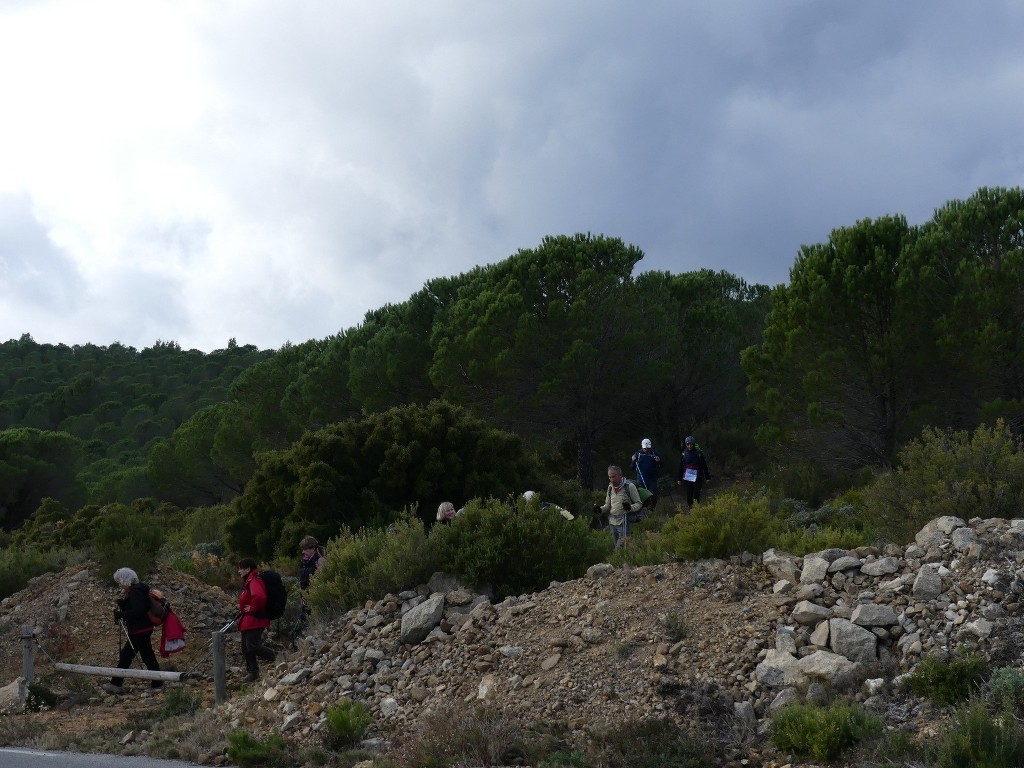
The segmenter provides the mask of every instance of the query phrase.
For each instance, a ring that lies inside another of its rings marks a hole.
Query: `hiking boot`
[[[259,671],[249,671],[243,678],[243,683],[251,683],[256,682],[259,678]]]
[[[102,685],[101,687],[105,692],[117,695],[125,693],[123,687],[110,682],[109,682]]]

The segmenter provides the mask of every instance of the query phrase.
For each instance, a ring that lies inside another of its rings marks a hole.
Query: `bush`
[[[914,694],[924,697],[940,705],[951,705],[968,699],[982,682],[987,670],[987,663],[984,657],[974,652],[948,661],[932,656],[926,657],[908,674],[903,679],[903,685]]]
[[[163,705],[161,709],[161,715],[166,718],[182,715],[191,715],[199,709],[201,702],[198,696],[188,688],[182,687],[174,687],[166,690],[163,700]]]
[[[292,762],[286,750],[286,744],[280,734],[274,733],[264,740],[257,739],[245,731],[235,731],[228,734],[230,745],[227,751],[227,755],[231,762],[241,766],[289,766]]]
[[[326,726],[327,732],[325,738],[326,746],[331,749],[340,751],[351,747],[361,740],[372,721],[371,717],[365,706],[360,702],[353,702],[347,699],[342,699],[338,705],[328,708],[326,712]]]
[[[943,730],[941,741],[938,748],[938,768],[1005,768],[1024,765],[1024,734],[1011,715],[1005,712],[998,718],[994,719],[982,704],[978,703],[956,713],[949,727]]]
[[[63,567],[70,553],[45,552],[35,548],[26,548],[13,547],[0,550],[0,599],[7,597],[25,588],[30,579],[43,573],[57,571]]]
[[[820,528],[816,527],[805,529],[792,529],[781,532],[775,538],[772,546],[787,553],[797,556],[803,556],[809,553],[820,552],[826,549],[837,548],[849,550],[869,543],[871,539],[861,530],[828,527]]]
[[[96,517],[90,543],[93,555],[97,563],[97,572],[108,575],[121,566],[131,568],[142,577],[152,570],[158,553],[164,541],[167,522],[163,517],[164,508],[156,509],[151,503],[141,500],[129,507],[122,504],[112,504],[104,507]],[[167,509],[178,511],[172,506]]]
[[[520,499],[514,504],[492,499],[482,501],[474,500],[450,524],[434,526],[429,535],[430,547],[442,569],[473,585],[491,585],[499,597],[544,589],[552,580],[565,581],[582,576],[590,565],[599,562],[612,551],[610,534],[594,531],[586,520],[578,518],[568,522],[557,513]]]
[[[689,735],[676,725],[665,720],[631,720],[616,727],[594,733],[590,747],[596,754],[592,764],[608,766],[612,768],[701,768],[714,763],[707,752],[706,744]]]
[[[423,524],[408,511],[396,522],[385,529],[364,529],[355,534],[343,527],[339,536],[328,543],[329,556],[324,560],[307,592],[307,600],[315,616],[335,615],[356,606],[369,599],[377,599],[390,592],[396,592],[426,581],[437,568],[435,556],[431,553]]]
[[[988,692],[988,699],[1000,706],[1003,711],[1009,714],[1014,714],[1024,707],[1024,670],[1017,668],[1003,667],[993,672],[987,684]]]
[[[882,726],[879,720],[869,715],[859,706],[843,702],[837,702],[826,708],[811,705],[793,704],[776,714],[771,725],[771,738],[774,745],[781,750],[789,751],[804,757],[809,756],[817,760],[832,760],[846,750],[865,740],[882,736]]]
[[[864,496],[872,525],[897,542],[908,540],[929,520],[946,514],[968,519],[973,516],[1012,518],[1018,516],[1024,508],[1024,486],[1019,482],[1024,473],[1024,446],[1000,420],[994,427],[979,426],[969,438],[966,432],[948,432],[927,427],[919,439],[911,441],[898,454],[898,469],[879,478]]]
[[[725,558],[746,551],[760,553],[770,545],[775,528],[775,522],[770,512],[768,498],[761,496],[745,499],[732,491],[720,495],[710,502],[695,505],[689,516],[677,515],[662,530],[665,549],[685,560],[697,560],[707,558]]]

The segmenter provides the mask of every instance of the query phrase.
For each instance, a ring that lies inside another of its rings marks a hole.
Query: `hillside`
[[[668,719],[697,733],[720,765],[802,765],[772,748],[764,734],[771,709],[791,700],[825,701],[839,691],[852,694],[887,724],[920,739],[936,735],[941,713],[892,682],[927,654],[977,648],[997,666],[1021,666],[1018,643],[1020,586],[1015,570],[1024,560],[1024,521],[942,518],[927,525],[909,546],[826,551],[800,559],[769,551],[761,557],[621,569],[594,565],[586,577],[494,604],[440,579],[409,592],[393,595],[318,627],[256,685],[243,687],[232,677],[230,702],[212,708],[210,680],[198,678],[183,684],[205,703],[195,717],[140,723],[139,711],[155,711],[172,690],[153,696],[138,682],[119,698],[79,684],[73,703],[42,712],[9,715],[0,722],[0,741],[51,748],[70,743],[97,751],[175,755],[205,763],[224,763],[227,732],[240,729],[261,737],[278,730],[296,748],[320,742],[326,709],[345,696],[365,702],[374,716],[368,747],[405,755],[417,739],[459,740],[461,733],[441,724],[482,704],[494,729],[556,729],[567,745],[580,744],[594,731],[637,720]],[[12,681],[22,670],[17,627],[30,620],[39,626],[43,643],[85,663],[110,663],[116,647],[109,611],[114,589],[73,571],[38,579],[0,607],[0,683]],[[191,634],[191,648],[174,662],[186,669],[200,659],[208,632],[232,611],[233,598],[178,574],[162,572],[151,580],[169,591]],[[422,642],[407,642],[412,616],[442,605],[441,619],[426,620]],[[37,657],[37,675],[57,688],[44,659]],[[57,621],[58,605],[64,592],[72,595],[65,620]]]

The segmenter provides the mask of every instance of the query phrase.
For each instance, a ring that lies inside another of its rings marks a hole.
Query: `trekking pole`
[[[133,651],[137,651],[132,640],[130,635],[128,632],[124,619],[120,619],[119,622],[120,626],[124,633],[127,639],[129,645]]]
[[[182,674],[190,676],[195,672],[195,670],[209,659],[213,652],[213,637],[208,642],[208,648],[206,654],[197,662],[193,666],[190,670]],[[241,617],[241,613],[238,613],[217,631],[221,634],[225,633],[232,625],[236,624]]]

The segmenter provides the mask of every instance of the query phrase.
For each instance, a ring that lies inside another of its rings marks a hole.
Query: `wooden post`
[[[215,693],[215,703],[220,704],[227,700],[226,675],[225,642],[223,632],[219,631],[215,631],[212,635],[212,654],[213,670]]]
[[[23,677],[27,686],[33,682],[33,651],[32,644],[34,637],[34,627],[31,625],[22,625],[21,630],[21,635],[23,650]]]

